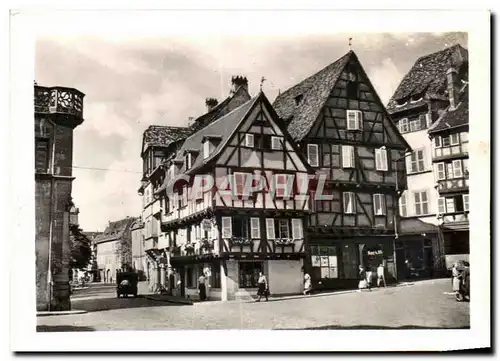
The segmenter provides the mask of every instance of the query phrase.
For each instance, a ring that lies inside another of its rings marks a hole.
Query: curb
[[[192,301],[184,300],[164,299],[166,298],[162,299],[162,298],[149,295],[142,295],[142,297],[143,297],[150,300],[164,302],[176,304],[190,305],[194,305]]]
[[[68,315],[84,314],[88,312],[84,310],[72,310],[70,311],[43,311],[37,312],[37,317],[51,316]]]

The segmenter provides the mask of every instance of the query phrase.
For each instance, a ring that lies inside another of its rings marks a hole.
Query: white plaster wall
[[[293,294],[302,292],[303,288],[303,274],[302,270],[303,262],[302,260],[268,260],[268,274],[269,286],[271,294]]]

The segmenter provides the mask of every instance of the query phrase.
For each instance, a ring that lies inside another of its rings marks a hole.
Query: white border
[[[365,11],[361,12],[297,11],[284,12],[262,11],[230,12],[205,11],[143,12],[139,15],[131,11],[115,12],[81,12],[77,14],[22,11],[11,17],[11,107],[9,153],[16,155],[10,167],[8,240],[14,246],[11,258],[11,347],[16,350],[51,351],[96,350],[148,351],[215,350],[237,351],[352,350],[441,350],[490,346],[489,218],[486,214],[489,197],[489,99],[486,95],[490,87],[489,61],[490,57],[489,13],[482,11],[422,11]],[[465,31],[469,33],[470,75],[470,112],[471,194],[480,195],[471,198],[471,263],[473,267],[472,277],[471,330],[435,331],[340,331],[332,334],[328,331],[210,331],[153,331],[74,333],[35,333],[35,326],[35,278],[33,241],[34,237],[34,209],[32,163],[32,106],[34,57],[33,42],[35,35],[62,34],[75,35],[84,33],[98,35],[106,28],[111,37],[118,39],[134,35],[153,35],[181,33],[214,35],[229,32],[235,35],[286,35],[349,32],[430,32]],[[79,4],[81,8],[97,4],[92,1]]]

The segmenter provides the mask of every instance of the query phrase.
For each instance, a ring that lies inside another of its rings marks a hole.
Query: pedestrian
[[[259,272],[258,285],[258,292],[257,294],[258,298],[255,302],[260,302],[262,296],[264,296],[267,302],[268,300],[268,293],[269,295],[268,283],[265,275],[261,272]]]
[[[364,267],[361,265],[359,265],[359,276],[358,291],[361,292],[361,290],[367,288],[366,276],[366,272]]]
[[[385,271],[383,263],[380,263],[380,264],[377,269],[377,287],[380,287],[380,284],[383,283],[385,288],[386,286],[385,275]]]
[[[303,290],[304,295],[310,295],[312,290],[311,278],[309,274],[307,273],[305,273],[304,278],[304,292]]]
[[[455,262],[452,269],[453,283],[453,290],[455,293],[457,302],[458,301],[463,301],[464,299],[464,289],[463,285],[464,273],[464,267],[457,262]]]
[[[199,286],[198,284],[199,291],[199,295],[200,301],[205,301],[206,299],[206,291],[205,278],[203,274],[201,274],[198,280]]]
[[[370,267],[368,265],[366,268],[366,281],[367,287],[371,292],[371,288],[373,276],[373,272],[372,272]]]

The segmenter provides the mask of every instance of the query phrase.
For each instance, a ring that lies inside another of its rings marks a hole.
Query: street
[[[469,302],[456,302],[454,296],[450,292],[450,279],[418,281],[411,285],[368,291],[280,299],[276,298],[266,302],[233,301],[224,303],[216,301],[183,305],[151,300],[144,297],[121,299],[117,299],[112,286],[93,285],[86,293],[75,293],[72,302],[73,309],[89,311],[85,314],[37,317],[37,331],[78,331],[123,330],[202,329],[358,329],[386,328],[390,329],[407,328],[468,328],[470,324],[469,311]]]

